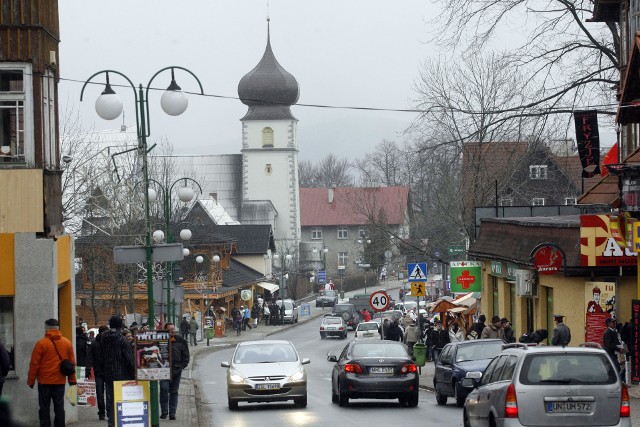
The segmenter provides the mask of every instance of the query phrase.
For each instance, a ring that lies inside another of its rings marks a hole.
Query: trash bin
[[[422,343],[416,343],[413,347],[413,355],[415,358],[415,364],[421,367],[425,366],[426,361],[427,349],[426,345]]]
[[[216,320],[215,323],[215,336],[218,337],[223,337],[225,332],[224,320]]]
[[[213,339],[215,335],[214,330],[214,328],[210,327],[206,327],[205,329],[206,335],[206,339]]]

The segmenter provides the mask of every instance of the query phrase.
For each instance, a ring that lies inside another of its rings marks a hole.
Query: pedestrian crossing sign
[[[426,296],[426,283],[424,282],[412,282],[411,285],[411,296],[415,296],[418,297],[422,296]]]
[[[407,268],[408,274],[408,282],[423,282],[427,281],[427,268],[426,263],[409,263]]]

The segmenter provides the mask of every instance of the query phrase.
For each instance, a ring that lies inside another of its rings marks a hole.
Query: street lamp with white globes
[[[365,279],[364,282],[364,293],[366,293],[367,279],[367,270],[370,266],[371,265],[366,263],[366,245],[372,244],[370,239],[358,239],[357,241],[358,243],[363,245],[362,261],[360,265],[364,270]]]
[[[200,88],[200,93],[205,94],[198,78],[192,72],[185,68],[171,65],[160,70],[153,75],[145,88],[140,84],[137,92],[134,84],[126,75],[114,70],[102,70],[92,75],[84,84],[81,91],[80,100],[83,100],[84,90],[94,77],[103,74],[107,75],[105,89],[95,102],[96,113],[105,120],[113,120],[121,115],[123,108],[123,103],[110,85],[109,74],[115,74],[121,76],[129,83],[133,91],[136,108],[136,124],[138,144],[137,150],[142,159],[143,180],[146,188],[149,189],[148,152],[152,149],[147,147],[147,139],[150,135],[150,124],[148,98],[149,90],[153,89],[151,85],[157,75],[167,70],[171,70],[171,82],[161,100],[161,107],[166,114],[173,116],[178,115],[185,111],[188,105],[186,97],[175,82],[174,70],[178,69],[187,72],[196,80]],[[151,192],[147,190],[145,194],[145,230],[146,266],[149,320],[150,329],[155,329],[153,286],[152,232],[151,228],[150,205]],[[158,387],[158,381],[151,381],[150,398],[151,425],[155,427],[159,426]],[[110,408],[110,412],[113,411],[113,401],[107,403]]]

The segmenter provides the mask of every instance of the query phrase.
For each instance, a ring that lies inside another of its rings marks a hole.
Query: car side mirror
[[[465,377],[465,378],[462,379],[460,383],[461,387],[467,388],[471,389],[476,388],[476,382],[474,379]]]
[[[337,356],[329,353],[327,356],[327,360],[331,362],[336,362],[338,361]]]
[[[230,363],[227,361],[222,361],[221,363],[221,367],[228,368],[230,367]]]
[[[448,360],[444,359],[439,359],[439,363],[444,366],[450,366],[451,364]]]
[[[308,358],[303,358],[301,362],[301,364],[306,365],[304,364],[308,364],[310,363],[310,359]]]

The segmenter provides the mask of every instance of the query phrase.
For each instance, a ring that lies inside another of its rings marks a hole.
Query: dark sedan
[[[353,341],[346,346],[339,357],[331,354],[328,355],[328,361],[336,362],[332,372],[332,402],[337,403],[341,406],[346,406],[350,399],[368,398],[375,399],[398,399],[401,405],[406,404],[410,407],[418,406],[419,394],[419,379],[417,366],[407,352],[406,346],[399,342],[380,340],[369,341]]]
[[[331,290],[323,290],[316,300],[316,307],[327,307],[331,306],[331,307],[335,306],[338,302],[338,295],[335,291]]]
[[[468,394],[472,391],[472,388],[465,388],[460,385],[461,380],[466,376],[467,372],[484,372],[491,359],[499,353],[505,343],[500,339],[481,339],[449,343],[444,347],[435,366],[434,381],[434,387],[436,391],[436,400],[439,405],[445,405],[448,397],[454,397],[458,406],[462,407]]]

